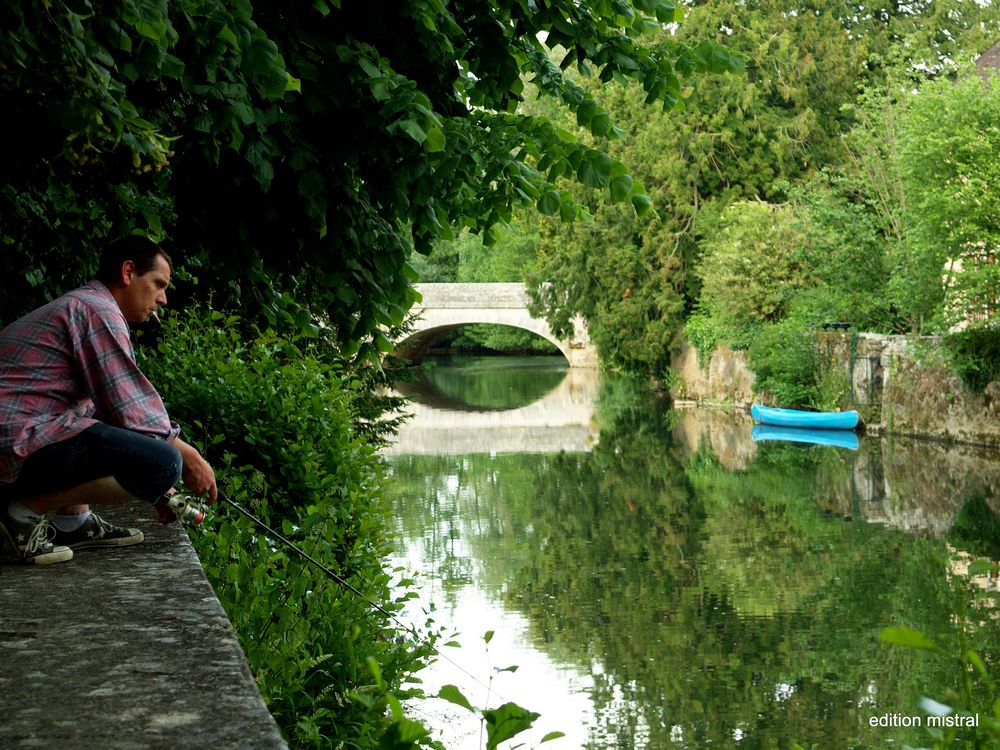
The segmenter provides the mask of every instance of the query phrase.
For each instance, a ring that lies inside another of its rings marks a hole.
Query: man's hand
[[[174,446],[178,448],[183,461],[182,476],[185,485],[196,495],[208,494],[210,503],[216,502],[218,493],[214,471],[208,463],[195,448],[177,437],[173,442]]]

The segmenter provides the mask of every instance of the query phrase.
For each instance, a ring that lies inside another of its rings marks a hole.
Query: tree
[[[603,359],[630,369],[660,374],[668,366],[670,348],[698,294],[698,280],[692,272],[698,262],[700,239],[710,233],[713,221],[731,202],[752,199],[784,201],[788,185],[840,157],[840,134],[849,122],[841,107],[852,98],[856,82],[864,71],[865,39],[853,39],[833,8],[819,7],[800,13],[800,5],[782,0],[749,3],[736,0],[714,0],[693,6],[677,34],[680,39],[711,38],[732,47],[748,60],[747,74],[712,77],[685,91],[684,109],[666,114],[647,108],[639,92],[621,89],[604,96],[628,136],[607,146],[649,193],[656,217],[627,216],[601,194],[585,198],[594,224],[551,229],[535,281],[553,283],[538,296],[552,322],[559,324],[580,313],[589,319],[591,338],[598,342]]]
[[[787,316],[790,302],[796,292],[817,282],[814,270],[807,261],[804,251],[812,242],[810,226],[799,218],[791,204],[774,205],[761,202],[740,202],[732,205],[724,213],[713,239],[703,242],[704,256],[699,270],[702,280],[702,289],[699,301],[701,308],[724,326],[736,329],[748,325],[775,322]]]
[[[698,71],[734,69],[740,62],[712,40],[694,44],[648,33],[679,17],[669,0],[578,3],[558,0],[540,8],[528,0],[485,3],[480,0],[343,3],[329,0],[294,6],[215,0],[129,0],[109,7],[88,1],[27,4],[4,0],[0,13],[0,106],[18,129],[3,156],[2,241],[15,250],[4,258],[11,293],[0,314],[5,319],[90,274],[103,241],[122,231],[143,231],[184,251],[202,291],[305,323],[310,311],[324,315],[342,339],[369,356],[389,345],[381,330],[401,321],[413,298],[408,256],[462,225],[487,236],[523,202],[575,216],[577,207],[553,185],[558,176],[571,175],[592,188],[609,189],[626,170],[602,151],[582,144],[544,119],[517,113],[526,76],[600,138],[616,134],[607,111],[549,60],[550,49],[567,50],[563,65],[640,82],[649,100],[670,108],[678,100],[682,80]],[[645,207],[640,191],[615,189],[615,197]],[[296,294],[295,299],[269,293],[271,288]]]
[[[995,312],[1000,289],[1000,267],[995,263],[1000,245],[1000,228],[997,224],[1000,208],[1000,90],[996,77],[985,84],[978,76],[969,76],[955,83],[949,81],[931,82],[911,97],[902,122],[899,159],[903,188],[906,195],[905,216],[909,227],[908,240],[901,248],[894,274],[895,287],[915,330],[952,325],[975,318],[985,320]]]

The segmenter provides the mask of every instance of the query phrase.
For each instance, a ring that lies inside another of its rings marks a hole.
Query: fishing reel
[[[170,496],[166,502],[167,507],[174,513],[181,522],[187,525],[197,526],[201,524],[206,516],[206,510],[204,506],[198,502],[192,497],[185,494],[177,493]]]

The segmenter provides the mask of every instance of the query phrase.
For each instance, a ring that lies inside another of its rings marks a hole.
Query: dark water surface
[[[897,624],[917,628],[949,647],[957,643],[956,611],[968,607],[967,633],[989,666],[997,661],[996,584],[984,576],[969,580],[957,574],[974,558],[1000,556],[1000,455],[927,443],[862,439],[858,450],[753,440],[748,415],[721,410],[672,409],[621,380],[600,380],[596,372],[564,369],[559,359],[451,359],[437,363],[412,393],[415,416],[386,457],[399,536],[397,564],[418,576],[421,597],[409,612],[420,623],[424,612],[462,644],[429,670],[424,677],[428,693],[454,683],[479,707],[513,701],[541,713],[529,746],[554,729],[568,735],[541,747],[637,750],[668,748],[856,748],[930,745],[926,730],[871,725],[923,714],[918,703],[925,693],[942,700],[956,679],[945,657],[880,643],[881,628]],[[479,722],[441,700],[427,700],[413,708],[449,749],[479,748]]]

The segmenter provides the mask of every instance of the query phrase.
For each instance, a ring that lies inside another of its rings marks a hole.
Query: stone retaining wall
[[[971,393],[945,362],[938,338],[824,332],[816,334],[824,366],[842,374],[844,383],[843,406],[858,408],[868,433],[902,435],[1000,448],[1000,382],[990,383],[982,395]],[[724,346],[715,349],[706,367],[699,366],[697,349],[685,344],[673,355],[672,366],[681,378],[675,397],[702,402],[724,402],[747,408],[754,401],[753,374],[744,351],[733,351]]]

